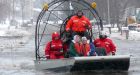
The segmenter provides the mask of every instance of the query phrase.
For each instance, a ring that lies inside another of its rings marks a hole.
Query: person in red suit
[[[61,41],[59,33],[55,32],[52,34],[52,41],[49,42],[46,46],[45,50],[45,54],[47,59],[57,59],[64,58],[64,53],[65,53],[62,40]]]
[[[99,34],[99,38],[95,39],[94,42],[95,47],[105,48],[107,55],[115,55],[116,50],[116,46],[114,44],[111,39],[107,38],[107,33],[103,31],[102,31],[100,35]]]
[[[84,15],[82,11],[80,10],[75,14],[77,15],[72,16],[68,22],[67,22],[66,26],[66,30],[67,32],[72,31],[72,35],[74,36],[75,35],[79,35],[83,37],[84,36],[88,37],[86,36],[88,36],[87,30],[91,29],[92,27],[92,26],[89,19],[85,16]]]

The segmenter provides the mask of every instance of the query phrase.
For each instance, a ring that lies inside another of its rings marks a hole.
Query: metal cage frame
[[[40,47],[40,43],[42,39],[43,34],[42,34],[40,39],[39,40],[40,33],[39,35],[40,25],[41,20],[46,12],[50,12],[49,15],[47,19],[47,21],[48,21],[52,13],[51,12],[55,10],[55,12],[56,11],[60,11],[60,10],[56,10],[55,9],[56,8],[59,6],[60,6],[65,2],[69,1],[72,2],[77,3],[85,7],[91,12],[93,16],[98,22],[98,28],[99,30],[103,30],[103,27],[102,20],[97,11],[95,10],[97,9],[92,8],[92,6],[87,2],[83,0],[54,0],[48,4],[48,6],[49,8],[58,3],[61,3],[59,5],[54,8],[51,10],[45,11],[47,10],[43,9],[42,10],[39,15],[37,19],[35,31],[35,54],[36,60],[41,60],[39,59],[44,58],[46,57],[42,57],[39,52]],[[63,34],[62,27],[66,24],[68,17],[63,21],[63,22],[60,27],[60,35]],[[44,34],[47,24],[47,22],[43,31]],[[62,11],[72,11],[70,10],[61,10]],[[92,30],[90,32],[91,34],[91,38],[92,36]],[[58,17],[59,19],[59,17],[54,14],[54,16]]]

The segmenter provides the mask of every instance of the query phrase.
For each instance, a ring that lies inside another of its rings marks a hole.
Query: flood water
[[[124,55],[128,54],[131,55],[131,59],[129,71],[127,72],[118,72],[120,71],[114,72],[108,72],[94,71],[90,72],[92,71],[84,72],[71,72],[73,73],[67,72],[59,72],[43,71],[39,71],[35,70],[34,64],[33,60],[35,59],[34,54],[35,56],[34,51],[35,53],[34,48],[34,39],[33,39],[29,41],[24,45],[19,48],[3,49],[0,50],[0,75],[139,75],[140,71],[140,56],[139,58],[140,52],[139,53],[140,49],[140,41],[134,41],[122,40],[114,39],[112,40],[116,43],[117,47],[117,54],[120,55],[118,54]]]

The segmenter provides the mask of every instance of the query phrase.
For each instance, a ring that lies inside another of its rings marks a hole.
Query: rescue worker
[[[112,40],[107,37],[107,33],[104,31],[102,31],[99,36],[99,38],[95,39],[94,42],[95,47],[105,48],[104,49],[106,50],[106,54],[109,55],[115,55],[116,49],[116,47],[112,41]]]
[[[64,58],[64,54],[63,43],[61,39],[60,40],[60,36],[58,32],[54,32],[52,35],[52,41],[49,42],[46,46],[45,50],[45,54],[47,59],[57,59]]]
[[[80,36],[79,35],[75,35],[71,43],[69,48],[70,48],[69,52],[69,56],[72,57],[76,57],[81,56],[81,47]]]
[[[68,22],[67,21],[66,30],[68,32],[72,31],[72,35],[74,36],[75,35],[79,35],[83,37],[84,36],[88,37],[87,29],[88,30],[89,30],[93,27],[92,26],[88,18],[84,16],[83,12],[80,10],[75,14],[77,15],[72,16]]]

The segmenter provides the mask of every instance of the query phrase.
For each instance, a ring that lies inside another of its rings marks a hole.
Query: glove
[[[50,56],[48,55],[45,56],[47,57],[45,58],[50,59]]]
[[[112,55],[115,55],[115,52],[112,52]]]
[[[88,25],[86,23],[84,27],[89,30],[91,30],[91,27]]]
[[[87,56],[92,56],[90,54],[92,53],[90,52],[89,53],[88,51]]]
[[[98,54],[96,52],[92,55],[94,56],[98,56]]]
[[[70,57],[69,54],[71,53],[67,52],[64,54],[65,58],[69,58]]]
[[[83,26],[87,29],[89,29],[89,26],[86,24]]]
[[[67,30],[66,28],[66,32],[70,32],[70,31],[69,27]]]

